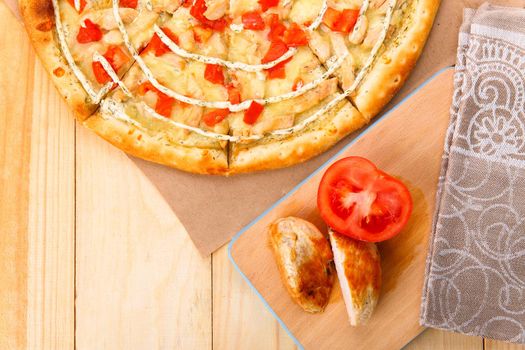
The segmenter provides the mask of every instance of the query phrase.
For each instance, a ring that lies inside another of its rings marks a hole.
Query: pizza
[[[25,25],[37,53],[58,89],[81,123],[117,147],[135,156],[194,173],[227,175],[289,166],[306,160],[325,151],[347,135],[368,123],[388,102],[401,87],[422,51],[439,5],[439,0],[19,0]]]

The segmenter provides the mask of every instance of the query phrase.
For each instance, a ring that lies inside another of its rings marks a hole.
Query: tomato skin
[[[204,14],[207,10],[207,6],[204,0],[196,0],[193,5],[190,9],[190,13],[193,17],[201,22],[205,26],[214,30],[222,32],[226,27],[229,23],[223,18],[215,20],[211,20],[207,18]]]
[[[273,7],[278,6],[279,2],[279,0],[258,0],[259,3],[263,12],[267,11],[269,8]]]
[[[332,30],[339,32],[348,33],[353,30],[358,18],[359,14],[359,10],[354,10],[346,9],[341,12],[329,7],[324,14],[322,22]]]
[[[263,57],[261,61],[263,64],[266,63],[273,61],[279,58],[288,51],[288,47],[284,42],[280,40],[275,40],[277,41],[272,41],[268,50],[264,57]]]
[[[258,118],[263,111],[264,107],[264,106],[254,101],[253,101],[245,112],[244,115],[244,122],[251,125],[255,124]]]
[[[90,19],[85,19],[83,25],[84,26],[80,26],[79,31],[77,35],[77,42],[82,43],[96,42],[102,39],[103,33],[99,26],[91,21]]]
[[[279,16],[273,13],[268,15],[268,20],[267,18],[268,25],[270,28],[270,30],[267,36],[267,37],[271,42],[281,40],[286,30],[286,26],[279,20]]]
[[[136,9],[138,4],[138,0],[120,0],[119,3],[119,7],[124,8],[131,8]]]
[[[104,84],[109,82],[112,80],[105,70],[103,66],[100,62],[96,61],[92,61],[92,69],[96,79],[99,84]]]
[[[369,160],[359,157],[349,157],[340,160],[331,165],[326,171],[319,185],[317,201],[319,211],[323,219],[331,228],[340,233],[359,240],[371,242],[380,242],[393,237],[400,233],[407,223],[412,211],[413,204],[410,192],[403,183],[380,170]]]
[[[222,67],[220,65],[212,64],[206,64],[206,66],[204,74],[205,79],[214,84],[224,85],[224,75]]]
[[[151,51],[153,51],[156,57],[161,56],[171,51],[167,45],[163,43],[159,36],[155,33],[150,41],[142,53],[146,54]],[[165,27],[160,28],[174,43],[178,45],[179,41],[178,36],[172,32],[169,28]]]
[[[212,127],[221,122],[227,117],[229,113],[229,109],[216,109],[212,111],[207,113],[203,116],[203,120],[206,125],[210,127]]]
[[[247,12],[242,15],[242,22],[245,29],[252,30],[262,30],[265,28],[265,24],[259,12],[255,11],[250,11],[252,12]]]
[[[308,44],[308,38],[306,32],[296,23],[292,23],[288,29],[284,33],[283,40],[288,47],[296,47],[303,46]]]

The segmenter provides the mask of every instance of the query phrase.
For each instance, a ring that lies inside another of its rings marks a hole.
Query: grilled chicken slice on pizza
[[[373,243],[356,240],[338,233],[330,229],[329,234],[336,269],[348,315],[351,325],[356,326],[365,324],[370,318],[378,301],[381,285],[381,265],[379,253],[375,244]]]

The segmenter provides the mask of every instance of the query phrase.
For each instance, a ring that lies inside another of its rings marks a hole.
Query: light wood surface
[[[305,312],[292,301],[285,289],[268,243],[268,226],[276,219],[289,216],[297,216],[311,221],[322,231],[326,231],[326,226],[320,219],[316,205],[317,189],[324,171],[320,171],[252,226],[235,241],[231,249],[232,257],[246,276],[261,294],[298,340],[307,349],[399,349],[424,330],[419,325],[419,314],[427,247],[445,132],[447,128],[453,91],[453,69],[448,69],[440,74],[372,128],[341,154],[339,158],[354,155],[362,156],[371,160],[381,169],[403,180],[410,189],[414,202],[413,214],[405,230],[394,239],[377,244],[382,258],[383,284],[381,297],[372,317],[365,327],[350,327],[338,283],[332,292],[331,300],[322,314],[310,314]],[[399,130],[403,130],[403,138],[399,134]]]
[[[0,0],[0,72],[0,222],[0,349],[74,349],[109,349],[295,349],[294,344],[230,264],[225,246],[208,259],[199,256],[176,218],[150,183],[121,152],[77,126],[35,58],[22,27],[11,16],[4,3]],[[482,349],[481,339],[432,330],[425,332],[409,345],[408,349]],[[498,343],[489,343],[496,350],[508,350]]]

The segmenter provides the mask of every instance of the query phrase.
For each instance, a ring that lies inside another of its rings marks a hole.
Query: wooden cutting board
[[[428,241],[445,134],[448,124],[453,91],[453,69],[449,68],[440,72],[372,126],[360,136],[237,235],[230,244],[230,258],[239,271],[251,285],[297,343],[307,349],[400,349],[424,329],[419,325],[419,311]],[[293,215],[309,220],[325,233],[327,228],[318,215],[316,204],[316,190],[326,167],[337,159],[352,155],[358,155],[370,159],[380,168],[400,179],[409,186],[414,202],[414,211],[407,227],[399,236],[379,245],[383,271],[383,285],[380,300],[368,326],[350,327],[339,286],[334,287],[330,301],[324,313],[314,315],[304,312],[289,297],[280,278],[268,241],[267,228],[270,223],[279,218]]]

